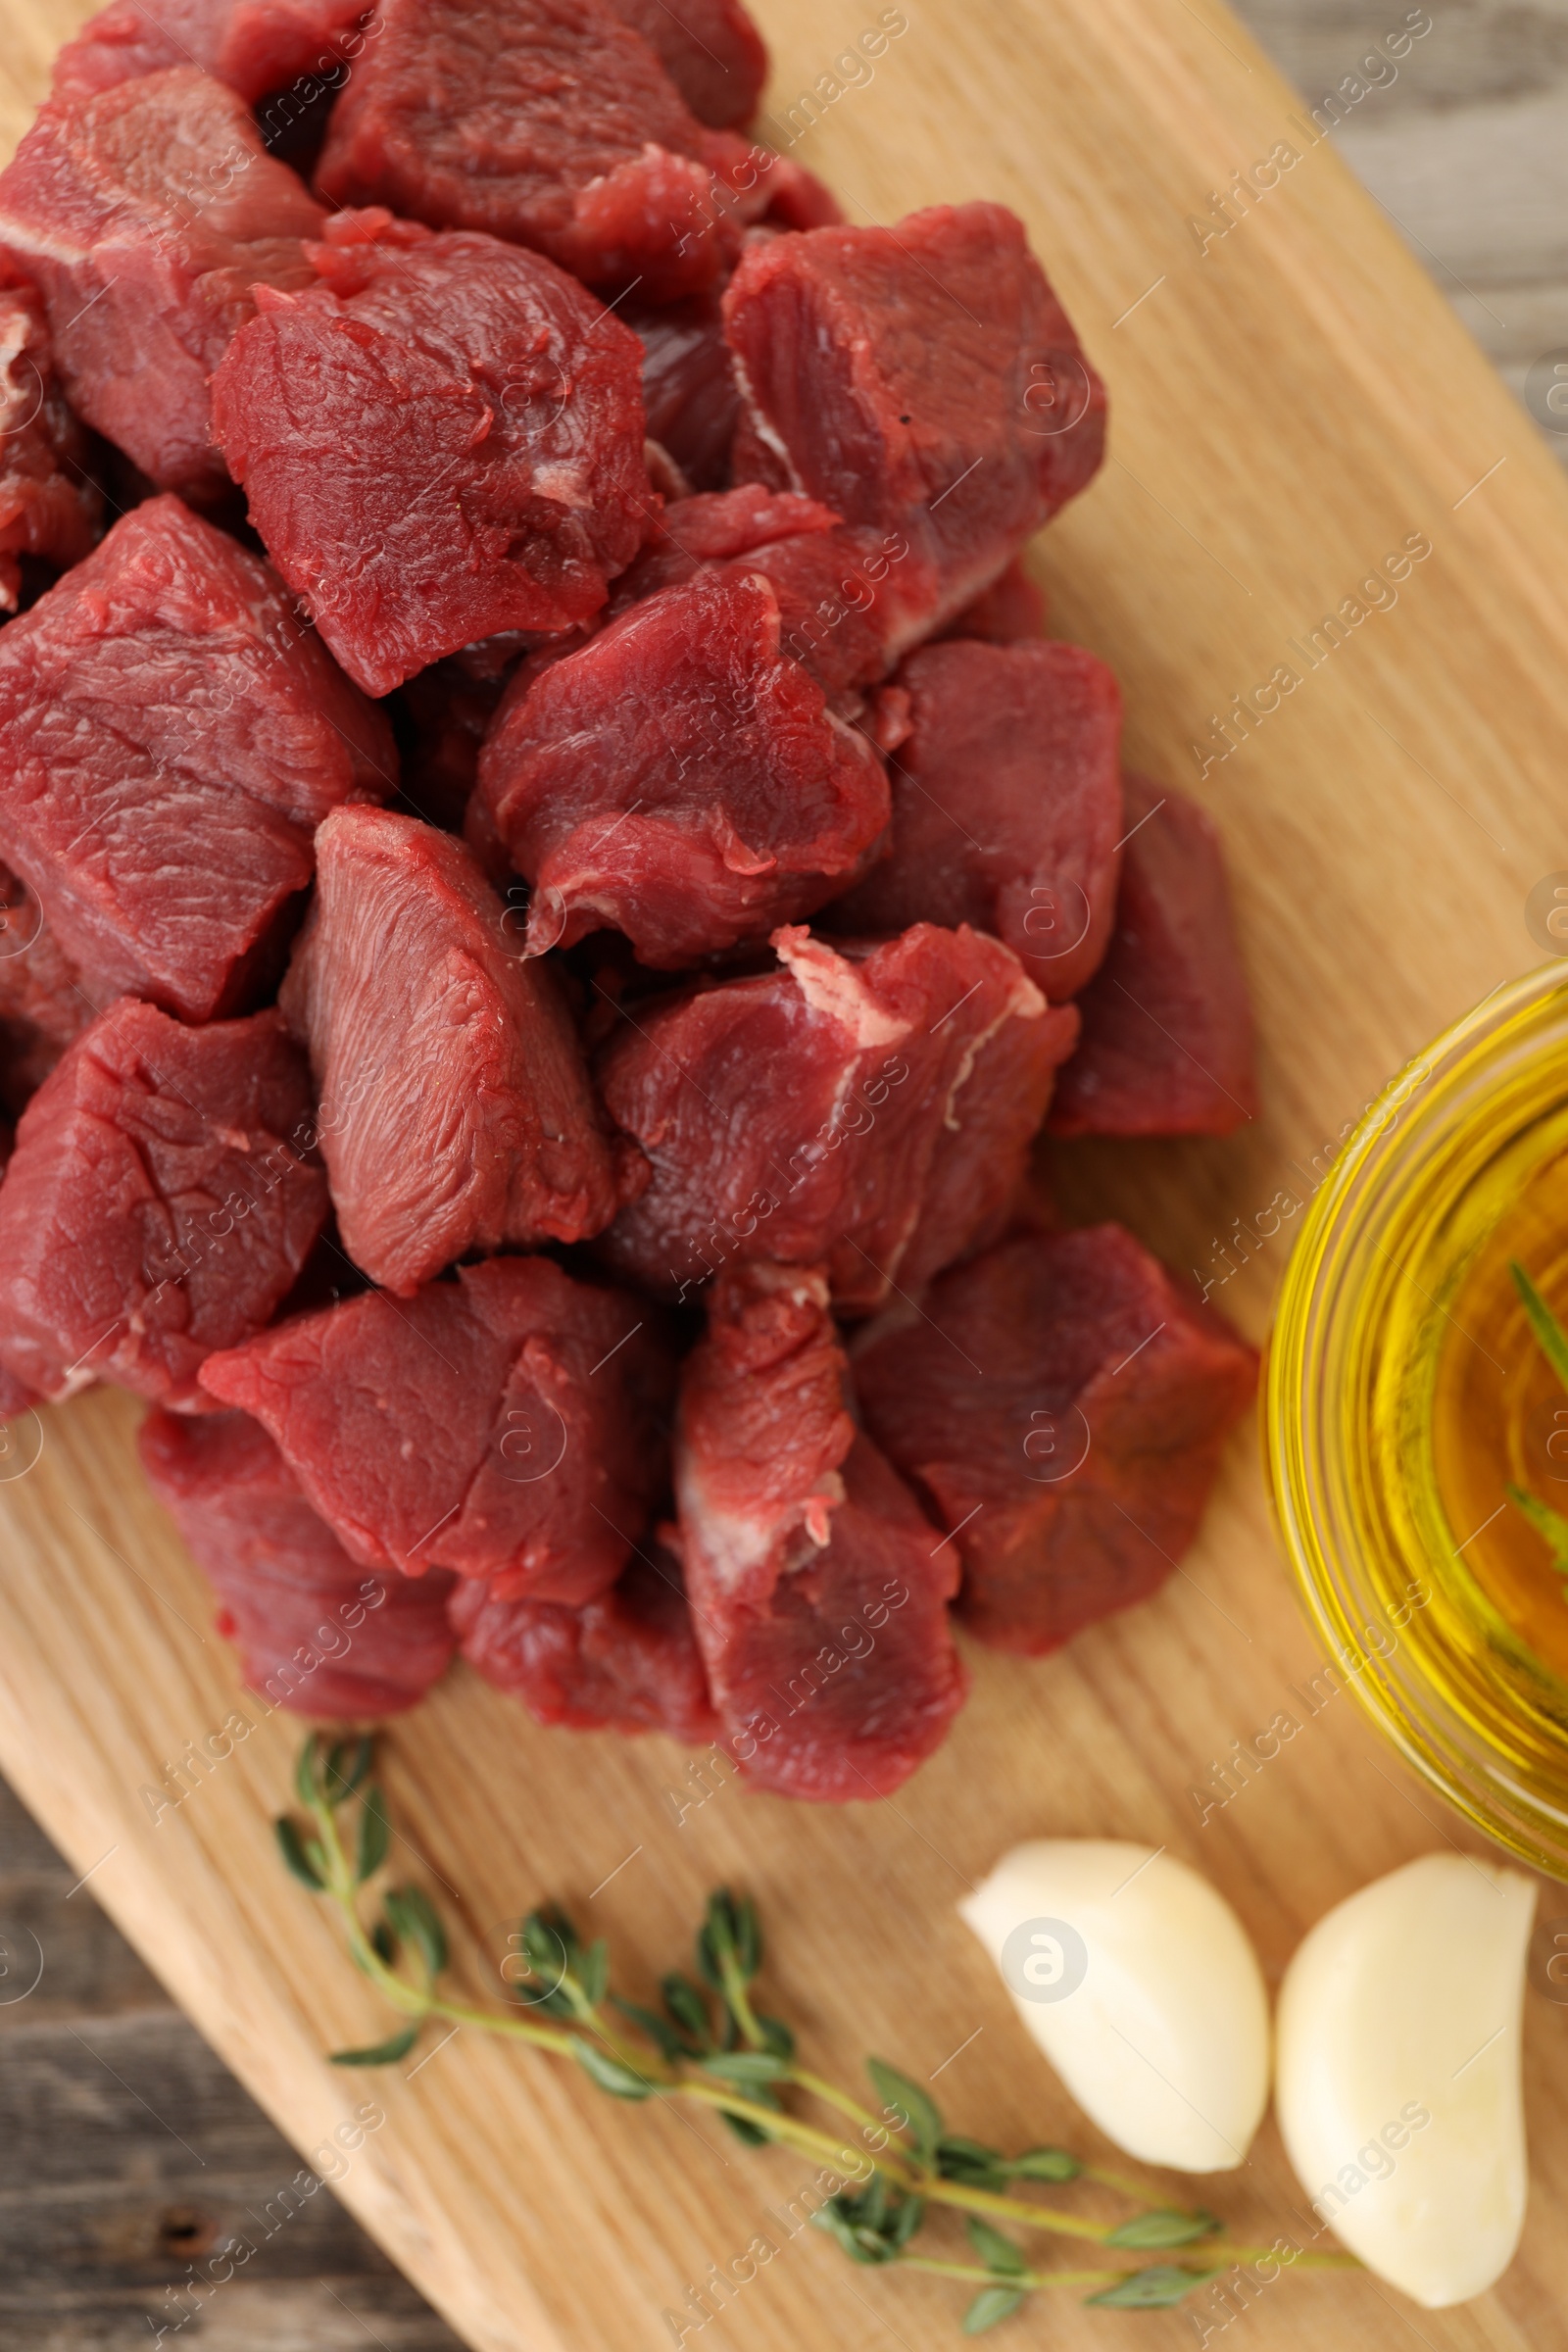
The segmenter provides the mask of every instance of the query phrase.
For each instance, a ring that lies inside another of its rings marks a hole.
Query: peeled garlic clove
[[[996,1960],[1022,2021],[1086,2114],[1123,2150],[1146,2162],[1201,2174],[1241,2165],[1267,2103],[1269,2046],[1267,1998],[1256,1957],[1234,1912],[1206,1881],[1165,1852],[1116,1840],[1046,1840],[1016,1846],[958,1910]]]
[[[1369,2268],[1429,2309],[1443,2308],[1480,2294],[1496,2279],[1514,2255],[1525,2214],[1527,2168],[1521,2091],[1521,2034],[1525,1966],[1536,1899],[1536,1886],[1519,1872],[1454,1854],[1426,1855],[1367,1886],[1330,1912],[1306,1936],[1287,1971],[1279,2005],[1276,2105],[1287,2153],[1318,2215]]]

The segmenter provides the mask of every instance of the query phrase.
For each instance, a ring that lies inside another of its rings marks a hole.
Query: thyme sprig
[[[483,2008],[451,1998],[440,1988],[451,1959],[442,1920],[425,1891],[408,1884],[369,1890],[390,1853],[391,1827],[369,1739],[311,1735],[299,1756],[294,1788],[304,1819],[279,1817],[275,1835],[284,1864],[307,1888],[335,1905],[352,1960],[407,2024],[382,2041],[332,2053],[334,2065],[392,2066],[411,2054],[424,2026],[437,2021],[497,2034],[572,2061],[601,2092],[632,2102],[677,2099],[711,2109],[746,2145],[787,2147],[858,2183],[830,2194],[811,2218],[856,2264],[913,2270],[978,2286],[962,2321],[964,2333],[980,2333],[1011,2316],[1038,2290],[1080,2287],[1091,2305],[1130,2310],[1170,2308],[1223,2271],[1259,2262],[1317,2269],[1358,2268],[1351,2257],[1229,2244],[1209,2212],[1169,2207],[1152,2191],[1053,2146],[1009,2154],[947,2129],[931,2093],[881,2058],[866,2062],[874,2106],[800,2065],[792,2029],[757,2006],[753,1993],[764,1953],[754,1901],[722,1887],[711,1893],[695,1941],[695,1972],[664,1975],[657,2011],[612,1991],[609,1944],[584,1941],[559,1906],[537,1907],[521,1921],[512,1943],[519,1965],[514,2008]],[[1001,2225],[1092,2243],[1100,2253],[1177,2254],[1177,2261],[1038,2268]],[[1111,2189],[1135,2209],[1119,2222],[1101,2221],[1012,2193],[1015,2187],[1056,2188],[1076,2181]],[[912,2250],[935,2206],[962,2215],[973,2260],[953,2260]],[[794,2091],[843,2120],[828,2132],[784,2104]]]
[[[1537,1343],[1564,1389],[1568,1392],[1568,1335],[1520,1262],[1510,1261],[1509,1271]],[[1551,1550],[1553,1569],[1568,1580],[1568,1518],[1529,1492],[1509,1482],[1505,1488],[1506,1495]],[[1562,1596],[1568,1600],[1568,1583]]]

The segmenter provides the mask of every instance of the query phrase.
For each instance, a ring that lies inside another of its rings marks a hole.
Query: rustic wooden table
[[[0,2013],[5,2085],[0,2152],[0,2339],[10,2352],[125,2352],[146,2345],[166,2315],[166,2293],[220,2232],[263,2216],[256,2265],[191,2331],[209,2352],[342,2352],[371,2342],[387,2352],[434,2352],[457,2341],[331,2198],[314,2199],[269,2235],[265,2219],[299,2161],[165,1995],[0,1784]],[[1337,141],[1568,463],[1568,414],[1554,420],[1544,403],[1555,356],[1568,357],[1568,0],[1436,0],[1430,13],[1391,0],[1233,0],[1313,107],[1338,120]],[[34,1937],[49,1956],[43,1981],[26,2000],[7,1999]],[[1382,44],[1400,27],[1426,26],[1396,70]]]

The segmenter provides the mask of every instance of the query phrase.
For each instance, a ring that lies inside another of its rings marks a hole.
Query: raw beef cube
[[[882,677],[914,616],[909,595],[919,596],[918,566],[908,569],[909,543],[903,535],[843,528],[832,510],[795,492],[773,492],[755,482],[716,494],[700,494],[674,502],[651,525],[643,550],[614,589],[614,612],[723,563],[740,559],[771,582],[779,605],[781,648],[815,676],[838,714],[857,719],[864,704],[863,688]]]
[[[152,1489],[172,1517],[219,1601],[218,1631],[238,1646],[246,1685],[293,1712],[314,1717],[370,1718],[399,1712],[416,1703],[445,1671],[457,1642],[446,1616],[453,1579],[441,1571],[419,1580],[374,1575],[349,1556],[308,1502],[274,1444],[258,1423],[237,1411],[185,1417],[156,1407],[141,1424],[138,1448]]]
[[[546,1257],[507,1257],[466,1268],[401,1304],[372,1292],[284,1323],[207,1364],[203,1384],[214,1397],[251,1412],[271,1432],[311,1502],[358,1561],[417,1575],[433,1564],[491,1581],[493,1595],[585,1602],[615,1580],[666,1478],[659,1416],[670,1386],[670,1363],[643,1300],[572,1280]]]
[[[449,1609],[464,1656],[487,1681],[519,1699],[540,1724],[638,1733],[653,1730],[692,1744],[709,1743],[719,1734],[676,1557],[661,1545],[641,1548],[612,1587],[578,1608],[533,1599],[497,1600],[479,1579],[461,1582]]]
[[[855,1353],[855,1376],[867,1426],[961,1550],[965,1578],[958,1612],[973,1632],[990,1645],[1035,1655],[1054,1649],[1085,1626],[1154,1592],[1195,1539],[1229,1429],[1246,1411],[1254,1390],[1258,1357],[1218,1314],[1183,1289],[1122,1227],[1108,1225],[1012,1240],[934,1283],[921,1320],[899,1309],[867,1332]]]
[[[857,1432],[846,1406],[846,1359],[832,1323],[825,1272],[760,1262],[724,1269],[710,1293],[709,1333],[683,1366],[675,1459],[682,1548],[695,1624],[726,1743],[748,1781],[784,1794],[839,1802],[890,1793],[940,1744],[965,1693],[966,1678],[954,1648],[948,1611],[958,1566],[875,1445]]]
[[[1019,560],[1015,559],[988,589],[958,614],[942,633],[945,638],[976,639],[995,644],[1009,644],[1044,637],[1047,628],[1048,607],[1046,595]]]
[[[611,0],[615,14],[635,29],[658,55],[684,101],[699,121],[715,128],[746,124],[755,113],[767,74],[768,57],[761,35],[739,0]]]
[[[265,1327],[293,1285],[327,1216],[326,1184],[310,1149],[314,1126],[307,1063],[275,1009],[195,1030],[128,998],[102,1013],[72,1046],[24,1112],[0,1197],[0,1363],[34,1390],[56,1399],[102,1378],[182,1409],[206,1409],[195,1376],[210,1350],[234,1348]]]
[[[1227,1135],[1257,1114],[1252,1017],[1217,831],[1209,815],[1189,797],[1130,773],[1124,777],[1127,834],[1114,931],[1103,961],[1081,1001],[1083,1027],[1079,1048],[1062,1072],[1052,1112],[1052,1132],[1064,1136]]]
[[[644,300],[672,300],[711,285],[739,246],[741,210],[711,167],[741,172],[749,151],[734,133],[703,128],[651,46],[606,0],[381,0],[377,37],[336,105],[318,175],[318,189],[334,204],[378,204],[437,227],[482,230],[536,249],[591,284],[616,290],[636,285]]]
[[[312,878],[311,836],[321,816],[344,800],[378,797],[395,786],[395,756],[386,719],[364,702],[298,619],[270,569],[171,496],[148,501],[122,518],[95,551],[0,634],[0,853],[36,892],[61,947],[103,991],[141,994],[195,1021],[238,1006],[273,952],[283,911]]]
[[[39,1401],[31,1391],[0,1365],[0,1424],[7,1423],[28,1411]],[[10,1442],[0,1438],[0,1455],[4,1454]]]
[[[320,1144],[345,1250],[374,1283],[409,1298],[448,1264],[472,1252],[582,1239],[600,1231],[648,1177],[639,1155],[620,1139],[617,1166],[556,973],[538,960],[519,961],[522,941],[507,931],[507,913],[463,843],[402,814],[360,807],[335,812],[317,833],[318,893],[280,998],[293,1030],[308,1045],[320,1106]]]
[[[668,306],[619,306],[616,315],[639,335],[644,350],[643,382],[648,433],[666,450],[697,492],[718,492],[726,481],[740,398],[717,297],[710,292]]]
[[[0,611],[16,612],[22,587],[21,558],[32,557],[64,569],[90,553],[102,524],[103,498],[87,473],[88,440],[68,407],[58,385],[40,298],[31,289],[0,286]]]
[[[0,866],[0,1106],[10,1117],[17,1117],[72,1042],[101,1008],[88,998],[75,967],[62,952],[46,922],[38,899],[21,879]]]
[[[600,1238],[599,1251],[651,1290],[683,1297],[728,1259],[767,1256],[791,1265],[826,1262],[837,1305],[861,1313],[997,1236],[1049,1101],[1054,1072],[1077,1036],[1074,1010],[1050,1007],[1006,947],[970,931],[920,926],[853,957],[789,927],[773,935],[783,968],[643,1003],[601,1051],[600,1077],[612,1117],[642,1146],[655,1170],[649,1190]]]
[[[895,684],[907,698],[907,733],[892,759],[893,851],[827,917],[830,928],[864,934],[898,930],[916,920],[971,924],[1003,938],[1053,1001],[1072,997],[1088,981],[1105,953],[1114,918],[1124,824],[1119,767],[1122,704],[1112,672],[1090,653],[1058,642],[997,646],[966,640],[923,648],[903,664]]]
[[[829,227],[753,245],[742,257],[723,298],[727,333],[738,363],[746,410],[735,447],[736,475],[802,490],[831,506],[848,524],[907,538],[911,613],[894,653],[905,651],[964,609],[1003,572],[1030,535],[1091,479],[1103,454],[1104,393],[1010,212],[978,203],[917,212],[896,227]]]
[[[0,178],[0,245],[41,292],[49,314],[57,368],[73,408],[126,454],[155,484],[209,501],[228,487],[222,465],[212,446],[209,381],[235,330],[253,315],[252,286],[302,287],[313,280],[301,240],[318,235],[323,214],[292,172],[269,155],[243,99],[195,68],[182,67],[121,84],[95,96],[52,101],[42,109]]]
[[[480,799],[514,866],[535,886],[527,942],[535,954],[611,924],[626,934],[643,963],[674,970],[744,941],[761,941],[778,922],[810,911],[861,871],[888,824],[888,780],[874,748],[828,712],[821,688],[780,649],[780,605],[768,581],[739,563],[708,570],[634,605],[580,651],[510,688],[480,759]]]
[[[157,0],[155,15],[142,0],[112,0],[57,54],[51,90],[54,98],[86,96],[169,67],[196,65],[252,102],[313,73],[340,76],[346,63],[357,56],[367,36],[358,28],[368,13],[364,0]]]
[[[352,678],[377,696],[469,642],[511,629],[562,631],[591,616],[640,543],[648,507],[638,341],[575,283],[541,258],[479,234],[433,235],[374,213],[336,217],[311,253],[320,281],[302,294],[258,293],[258,315],[236,338],[213,384],[215,431],[270,556]]]

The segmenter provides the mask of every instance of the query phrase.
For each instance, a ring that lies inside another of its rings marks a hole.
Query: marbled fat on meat
[[[184,1410],[208,1405],[196,1376],[208,1353],[236,1346],[265,1328],[292,1287],[328,1213],[325,1180],[309,1148],[314,1126],[307,1064],[276,1010],[190,1029],[149,1005],[122,999],[84,1030],[27,1105],[0,1194],[0,1362],[30,1388],[55,1398],[105,1378]]]
[[[318,891],[279,1001],[295,1031],[308,1045],[321,1108],[320,1143],[345,1250],[374,1283],[408,1298],[448,1264],[474,1251],[583,1239],[601,1230],[647,1178],[644,1163],[622,1138],[613,1152],[554,968],[519,956],[522,941],[505,928],[507,912],[463,844],[410,817],[376,808],[344,808],[327,819],[317,834]]]
[[[609,925],[626,933],[643,963],[674,970],[743,942],[763,940],[777,923],[810,912],[862,869],[888,824],[888,782],[874,747],[828,712],[821,688],[780,647],[779,602],[768,581],[741,563],[707,570],[636,603],[582,649],[509,689],[481,755],[479,797],[488,820],[535,890],[527,940],[536,953]]]
[[[1190,797],[1130,773],[1124,778],[1127,833],[1114,930],[1102,962],[1081,998],[1081,1044],[1062,1071],[1050,1121],[1053,1132],[1065,1136],[1228,1135],[1256,1114],[1258,1105],[1252,1015],[1219,838],[1211,817]]]
[[[139,1454],[154,1493],[170,1512],[218,1599],[217,1631],[239,1648],[243,1677],[248,1687],[294,1713],[312,1717],[365,1719],[398,1713],[416,1703],[444,1673],[457,1643],[446,1611],[454,1577],[437,1570],[420,1579],[373,1574],[350,1557],[306,1499],[277,1447],[258,1423],[238,1411],[182,1417],[155,1407],[138,1432]]]
[[[374,1292],[286,1322],[205,1365],[204,1385],[212,1396],[250,1412],[272,1434],[310,1501],[357,1560],[416,1575],[432,1564],[490,1581],[495,1595],[585,1602],[615,1580],[666,1478],[660,1416],[670,1387],[670,1363],[644,1300],[573,1280],[545,1257],[503,1257],[472,1266],[398,1304]]]
[[[610,1262],[656,1292],[682,1297],[729,1259],[767,1256],[789,1264],[827,1264],[836,1305],[863,1313],[997,1234],[1046,1109],[1055,1069],[1077,1036],[1076,1011],[1049,1006],[1008,949],[984,935],[917,924],[900,938],[850,956],[790,927],[774,935],[783,969],[697,988],[642,1006],[600,1050],[598,1072],[611,1116],[641,1145],[655,1171],[649,1188],[595,1245]]]
[[[242,1006],[278,949],[279,924],[311,880],[313,829],[331,807],[391,792],[397,769],[388,723],[344,678],[298,617],[269,567],[171,496],[132,509],[92,553],[0,634],[0,855],[35,890],[61,948],[101,996],[126,990],[196,1021]]]
[[[846,1358],[834,1329],[824,1272],[760,1262],[724,1269],[710,1295],[710,1330],[683,1367],[675,1458],[682,1550],[695,1623],[727,1745],[749,1782],[778,1792],[831,1802],[889,1794],[940,1744],[965,1693],[966,1678],[954,1649],[947,1605],[956,1585],[956,1562],[872,1442],[857,1432],[846,1406]]]
[[[867,1330],[855,1349],[855,1378],[868,1429],[953,1535],[965,1568],[958,1614],[978,1638],[999,1648],[1043,1655],[1102,1617],[1154,1592],[1195,1540],[1228,1432],[1250,1405],[1258,1357],[1219,1315],[1186,1291],[1120,1226],[1016,1238],[939,1278],[926,1298],[922,1319],[901,1309]]]
[[[971,924],[1004,939],[1047,996],[1056,1002],[1075,996],[1099,966],[1112,933],[1124,829],[1119,764],[1122,705],[1113,675],[1095,656],[1071,645],[956,642],[920,649],[904,663],[894,684],[907,699],[906,733],[892,758],[892,853],[824,918],[831,929],[867,934],[899,929],[916,920]]]
[[[229,487],[221,460],[212,445],[209,382],[235,330],[254,314],[253,286],[300,288],[313,282],[302,241],[318,235],[324,215],[293,173],[268,154],[247,106],[231,89],[194,68],[180,66],[87,96],[53,100],[42,109],[0,177],[0,249],[40,291],[47,308],[57,369],[71,405],[159,486],[209,502]]]
[[[236,338],[213,383],[214,428],[270,557],[350,676],[377,696],[458,648],[510,629],[563,631],[593,616],[640,543],[649,509],[638,340],[571,278],[540,257],[482,234],[432,234],[374,211],[335,217],[310,254],[318,280],[300,293],[258,292],[258,315]]]

